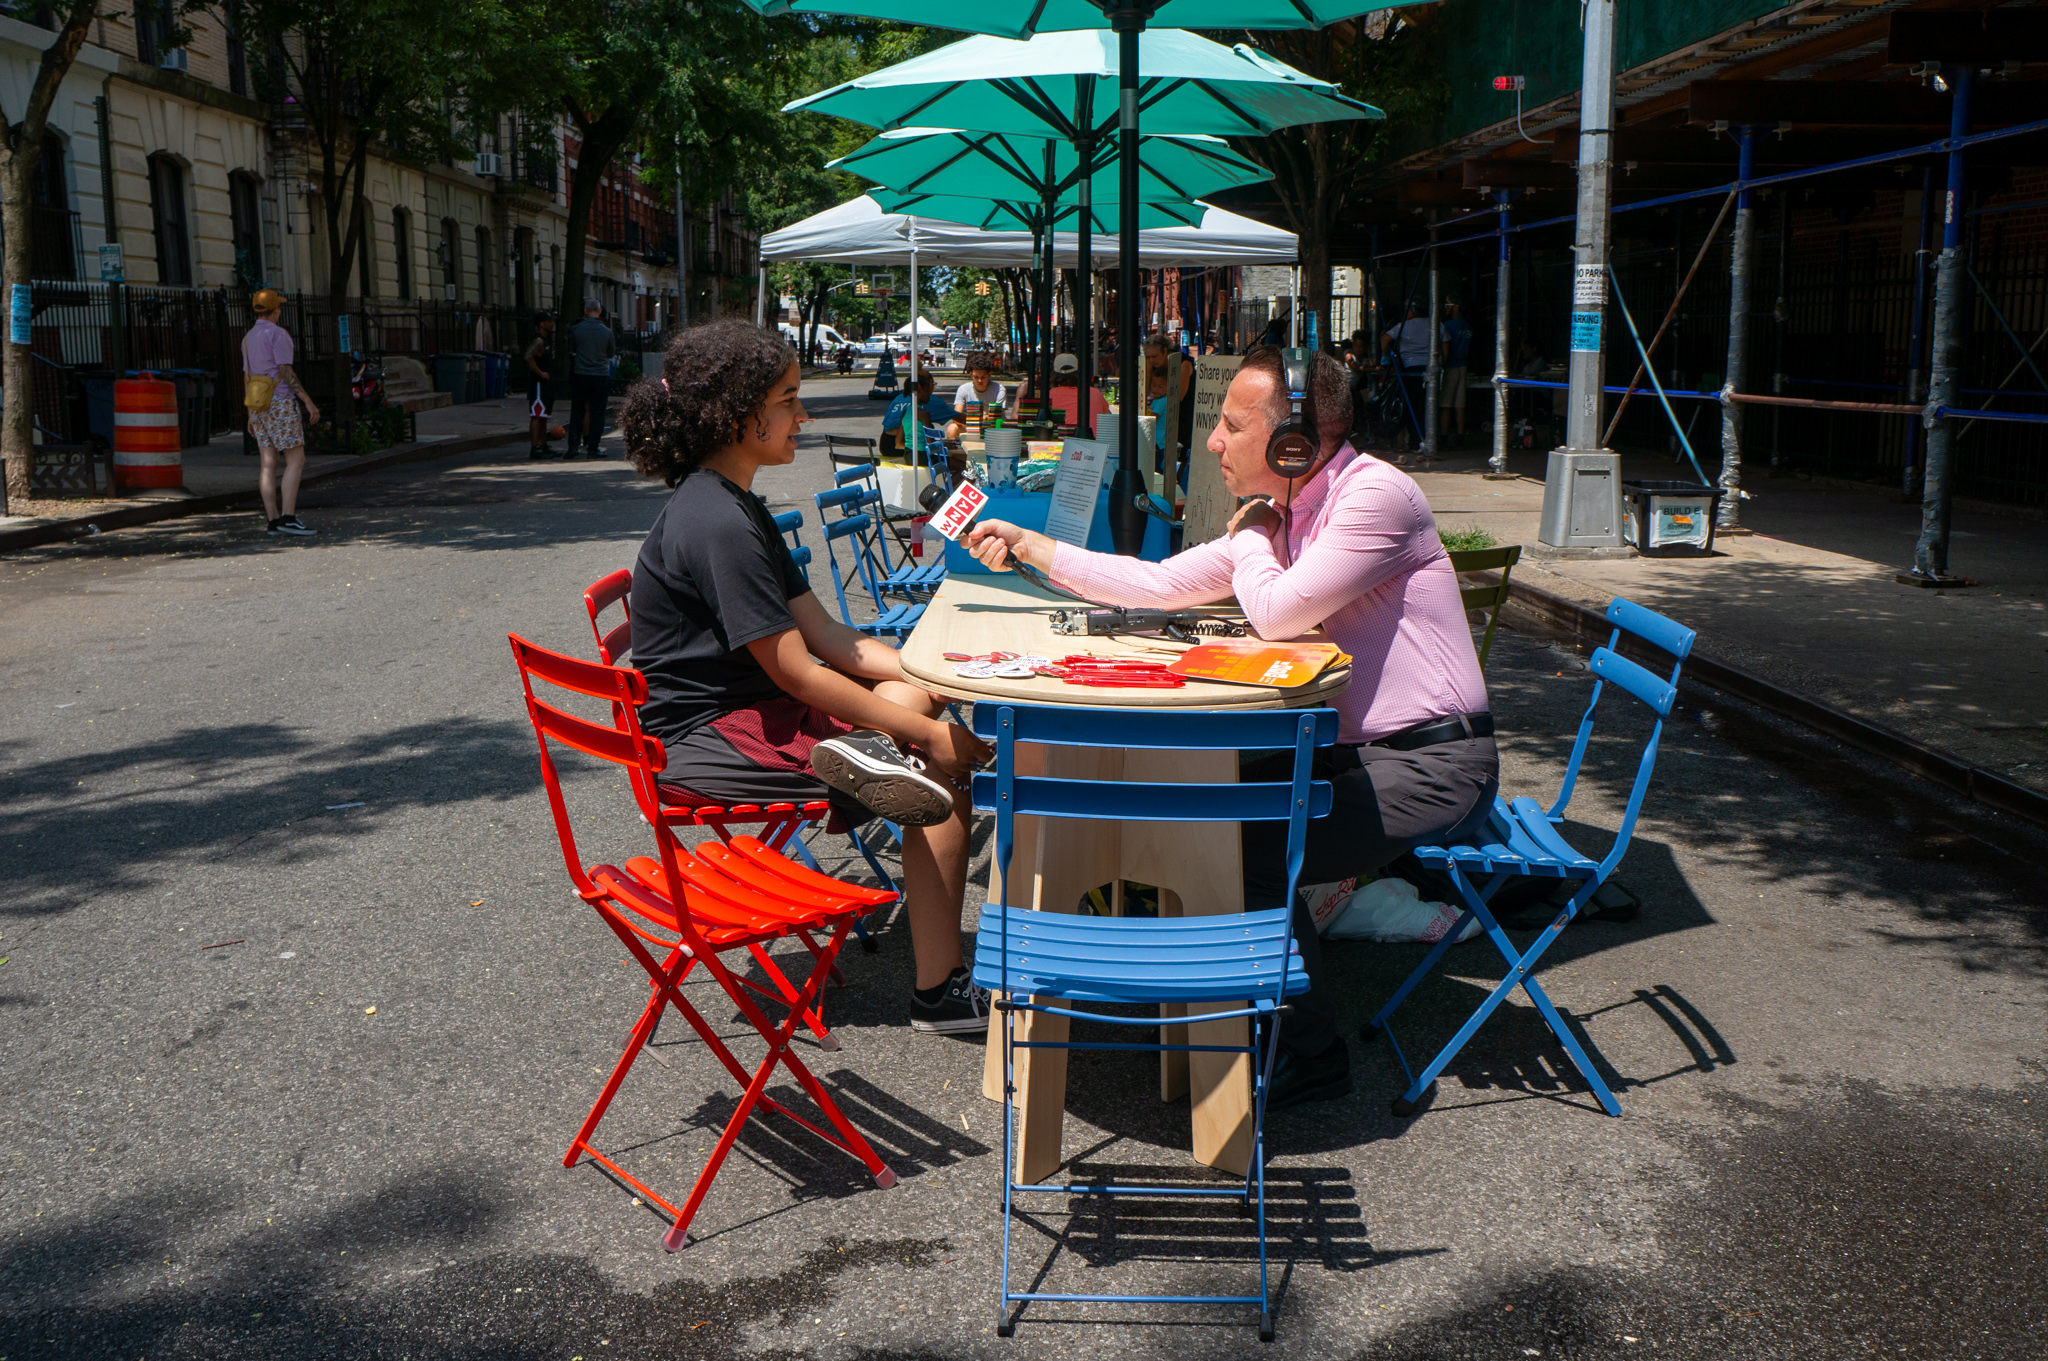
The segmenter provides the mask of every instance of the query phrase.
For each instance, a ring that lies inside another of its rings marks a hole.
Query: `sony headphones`
[[[1289,348],[1282,351],[1283,379],[1289,405],[1289,414],[1272,432],[1266,450],[1266,464],[1273,474],[1291,481],[1306,476],[1320,454],[1320,443],[1310,392],[1314,350],[1306,348]]]

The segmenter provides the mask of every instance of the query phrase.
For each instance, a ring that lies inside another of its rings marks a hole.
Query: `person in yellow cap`
[[[259,449],[259,487],[270,535],[309,536],[315,532],[296,516],[295,503],[306,454],[300,407],[308,420],[318,422],[321,412],[297,377],[292,366],[295,352],[291,335],[276,321],[285,302],[282,294],[267,287],[254,293],[250,303],[257,319],[241,341],[248,429]],[[279,476],[279,455],[283,456],[283,470]]]

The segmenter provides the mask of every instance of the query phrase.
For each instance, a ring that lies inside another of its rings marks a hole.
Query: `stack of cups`
[[[1115,417],[1098,418],[1097,429],[1097,439],[1105,445],[1105,468],[1103,485],[1107,486],[1114,476],[1119,463],[1120,437],[1120,425]],[[1140,452],[1139,467],[1148,489],[1154,489],[1156,474],[1145,468],[1146,461]]]
[[[1001,490],[1013,488],[1016,480],[1016,466],[1023,449],[1022,430],[1013,426],[987,430],[984,437],[984,447],[989,469],[989,484],[991,488]]]

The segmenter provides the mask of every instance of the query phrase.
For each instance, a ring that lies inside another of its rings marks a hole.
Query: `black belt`
[[[1490,711],[1430,720],[1362,744],[1400,751],[1408,751],[1449,742],[1491,736],[1496,731]]]

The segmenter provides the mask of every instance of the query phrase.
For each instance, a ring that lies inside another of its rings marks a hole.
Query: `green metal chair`
[[[1465,610],[1487,610],[1486,627],[1478,648],[1478,657],[1483,672],[1486,665],[1502,607],[1509,597],[1511,573],[1521,554],[1521,544],[1486,549],[1449,551],[1449,557],[1455,572],[1461,575],[1483,571],[1499,571],[1498,581],[1492,584],[1468,586],[1461,583],[1461,601]]]

